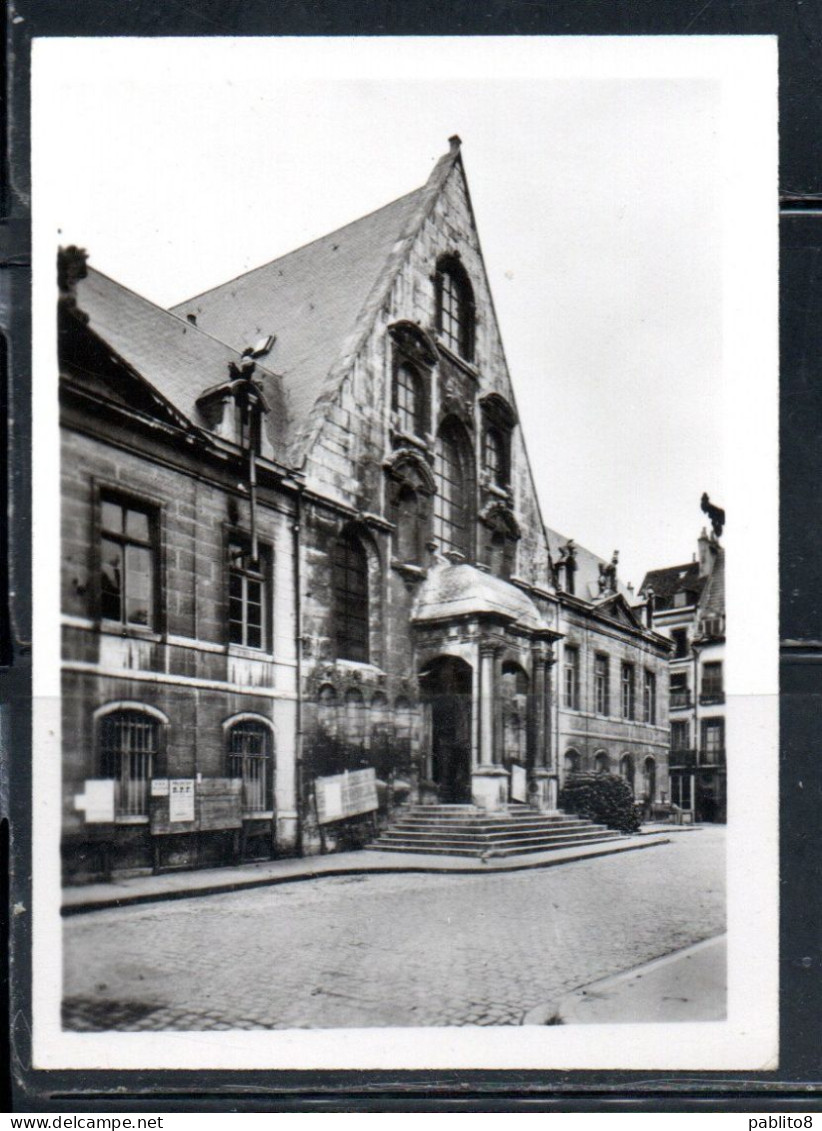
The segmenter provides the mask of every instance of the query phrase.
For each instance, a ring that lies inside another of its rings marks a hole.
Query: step
[[[591,823],[583,820],[545,821],[535,820],[526,822],[486,821],[460,822],[428,821],[406,818],[393,823],[392,828],[411,831],[420,830],[441,830],[469,835],[475,833],[493,833],[497,831],[552,831],[560,829],[581,827]]]
[[[605,836],[618,835],[604,830],[591,829],[559,834],[555,837],[499,838],[485,842],[476,840],[469,841],[453,838],[421,836],[414,838],[384,834],[375,841],[374,845],[386,847],[397,845],[403,845],[411,847],[437,847],[441,850],[456,848],[472,850],[478,853],[519,846],[528,849],[537,850],[543,847],[548,848],[570,841],[599,839]]]
[[[485,855],[489,857],[505,857],[532,854],[555,849],[609,842],[620,839],[620,834],[612,832],[593,836],[584,836],[568,837],[559,842],[552,842],[545,846],[519,845],[498,849],[493,848],[480,850],[463,847],[449,847],[413,845],[402,843],[388,845],[375,842],[367,846],[365,850],[399,852],[408,854],[443,855],[477,858]]]
[[[380,839],[404,840],[413,843],[423,840],[466,845],[472,844],[487,845],[502,843],[541,841],[547,842],[563,837],[587,834],[599,834],[609,831],[603,827],[593,826],[579,827],[548,832],[537,831],[526,834],[510,832],[501,832],[491,835],[473,835],[465,833],[441,832],[426,830],[418,830],[411,832],[407,830],[387,829],[381,835]]]

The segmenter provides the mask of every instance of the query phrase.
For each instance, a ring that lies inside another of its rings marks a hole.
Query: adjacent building
[[[544,527],[478,240],[459,142],[455,137],[424,186],[366,217],[167,312],[88,267],[77,248],[61,253],[59,281],[62,457],[64,853],[67,876],[75,879],[131,869],[190,866],[318,849],[316,779],[372,766],[391,805],[408,799],[500,809],[520,803],[553,810],[565,773],[587,768],[622,773],[648,807],[669,797],[667,659],[671,644],[649,621],[649,607],[631,608],[615,567]]]
[[[724,654],[725,650],[725,556],[716,531],[709,536],[704,529],[698,541],[698,554],[693,562],[648,572],[640,590],[652,612],[654,628],[673,642],[669,678],[671,802],[696,821],[725,822],[727,797],[725,742]]]

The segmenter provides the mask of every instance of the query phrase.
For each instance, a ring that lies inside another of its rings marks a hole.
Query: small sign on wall
[[[110,779],[87,779],[84,783],[84,794],[75,794],[74,801],[75,809],[84,812],[84,819],[86,824],[93,824],[112,823],[114,819],[114,790],[115,782]]]
[[[170,779],[169,784],[169,822],[174,823],[195,821],[195,806],[194,779]]]
[[[378,808],[375,770],[370,768],[316,779],[315,788],[318,822],[324,824],[373,811]]]
[[[169,779],[163,778],[151,780],[151,797],[159,797],[168,796],[169,792]]]

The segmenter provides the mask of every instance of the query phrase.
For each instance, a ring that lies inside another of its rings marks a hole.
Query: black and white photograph
[[[34,725],[34,1045],[37,1067],[775,1069],[777,1050],[777,678],[776,41],[770,37],[53,40],[33,43],[35,704]]]

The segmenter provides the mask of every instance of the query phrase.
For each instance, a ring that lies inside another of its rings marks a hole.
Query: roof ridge
[[[184,306],[240,280],[266,269],[334,236],[347,230],[407,200],[424,189],[426,185],[421,185],[383,205],[368,212],[341,226],[305,242],[279,256],[275,257],[204,290],[173,304],[167,310],[176,316],[176,309]]]

